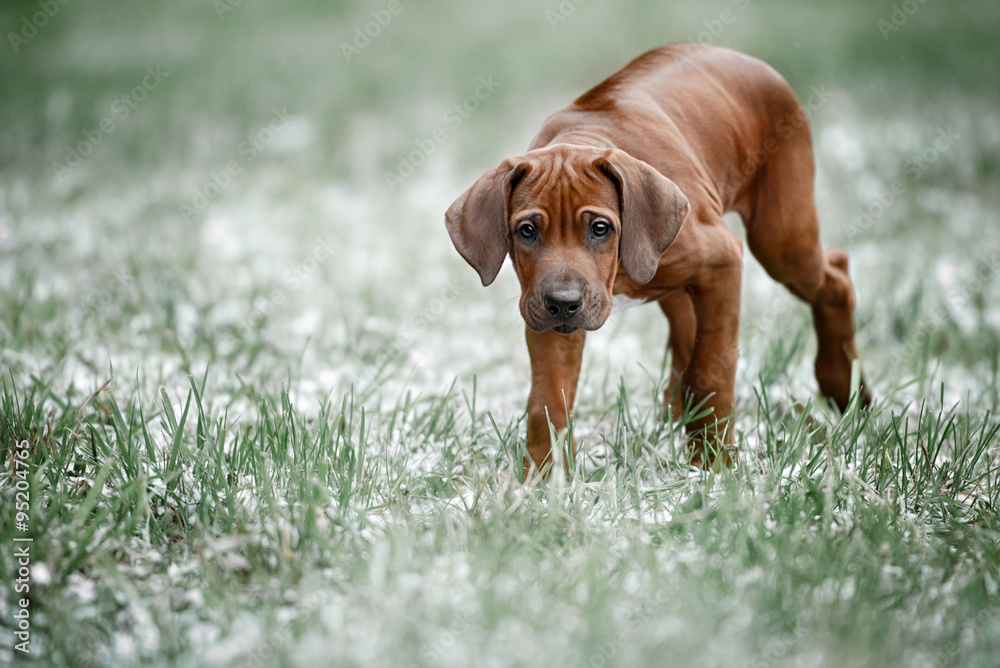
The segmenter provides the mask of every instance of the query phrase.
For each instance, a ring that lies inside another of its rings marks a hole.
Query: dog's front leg
[[[557,431],[567,427],[567,416],[572,410],[578,381],[585,338],[585,330],[578,330],[569,334],[561,334],[551,330],[539,333],[526,328],[526,336],[532,371],[532,381],[528,404],[527,450],[531,458],[540,471],[546,474],[552,463],[549,420]],[[531,462],[526,459],[524,463],[526,477],[530,470]],[[574,441],[572,448],[575,457],[576,445]]]
[[[695,406],[702,402],[699,413],[709,409],[711,413],[689,424],[687,429],[692,437],[691,461],[695,466],[710,467],[719,462],[728,467],[731,463],[729,448],[733,441],[732,419],[735,381],[738,356],[738,340],[742,263],[742,249],[739,241],[722,228],[721,240],[714,240],[715,251],[708,269],[691,291],[697,324],[697,333],[690,361],[683,375],[682,383],[688,400]]]

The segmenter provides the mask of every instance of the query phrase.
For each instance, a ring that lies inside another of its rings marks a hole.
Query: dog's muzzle
[[[562,334],[570,334],[579,329],[594,330],[601,327],[610,308],[604,308],[603,300],[594,294],[588,295],[584,285],[563,285],[547,286],[522,302],[525,320],[534,331],[542,332],[550,329]]]

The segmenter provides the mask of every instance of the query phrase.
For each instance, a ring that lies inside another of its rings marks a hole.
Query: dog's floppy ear
[[[491,284],[499,273],[509,249],[508,206],[513,188],[529,169],[529,165],[516,156],[507,159],[497,168],[487,173],[477,181],[451,205],[446,213],[446,225],[453,243],[460,254],[479,274],[484,287]]]
[[[648,283],[655,275],[660,257],[676,236],[689,211],[689,201],[675,184],[651,166],[618,149],[613,149],[596,161],[595,165],[610,177],[618,189],[621,224],[620,257],[622,265],[632,280],[639,284]]]

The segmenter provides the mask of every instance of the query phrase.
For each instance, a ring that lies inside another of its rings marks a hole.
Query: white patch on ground
[[[828,126],[822,133],[822,147],[833,155],[845,169],[854,171],[859,169],[865,164],[865,157],[859,133],[855,128],[842,124]]]
[[[227,260],[234,260],[240,257],[245,251],[244,236],[239,230],[235,219],[231,215],[211,216],[206,222],[202,231],[202,243],[209,249],[214,251]]]
[[[81,603],[92,603],[96,597],[96,583],[91,579],[86,577],[79,572],[74,572],[69,575],[64,591],[74,594],[79,598]]]

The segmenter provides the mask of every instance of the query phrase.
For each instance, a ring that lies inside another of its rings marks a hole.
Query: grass
[[[45,653],[53,663],[224,662],[278,657],[292,666],[327,658],[335,663],[465,665],[502,647],[518,647],[504,659],[586,665],[592,656],[613,652],[616,665],[653,663],[666,656],[676,665],[711,665],[754,657],[753,666],[796,660],[844,665],[883,665],[931,660],[941,665],[990,665],[998,639],[996,515],[1000,494],[996,419],[923,405],[907,411],[850,412],[840,420],[821,409],[769,406],[762,391],[753,434],[743,434],[741,466],[720,475],[689,472],[673,451],[680,437],[650,413],[635,416],[633,399],[623,390],[603,421],[612,425],[606,462],[589,472],[580,460],[570,482],[523,486],[516,482],[518,425],[499,425],[473,407],[482,398],[451,395],[402,400],[390,410],[369,412],[347,397],[310,418],[295,410],[286,391],[252,398],[254,418],[235,421],[204,401],[211,388],[194,378],[187,391],[144,408],[138,390],[98,393],[83,411],[38,385],[21,396],[4,383],[4,433],[32,444],[28,463],[33,497],[33,560],[46,565],[51,583],[33,598]]]
[[[541,5],[525,2],[474,8],[436,2],[409,5],[349,64],[338,49],[380,7],[319,7],[248,1],[220,20],[210,5],[192,1],[155,9],[106,2],[69,3],[20,51],[0,63],[0,328],[0,624],[15,629],[18,537],[31,536],[31,655],[39,665],[360,665],[994,666],[1000,649],[998,510],[1000,502],[1000,197],[995,189],[1000,141],[995,56],[1000,18],[991,2],[927,3],[886,40],[875,25],[892,3],[829,7],[755,0],[716,40],[774,63],[804,100],[817,85],[832,92],[812,116],[824,243],[849,249],[858,296],[858,347],[877,400],[871,411],[838,414],[815,397],[809,312],[773,284],[748,255],[737,391],[739,465],[716,475],[683,464],[683,424],[659,419],[667,328],[656,308],[629,310],[589,337],[573,430],[583,449],[567,480],[520,481],[528,368],[509,268],[486,290],[451,248],[441,213],[471,180],[526,144],[545,115],[646,48],[695,36],[734,2],[700,6],[584,3],[553,30]],[[484,75],[502,84],[401,186],[389,191],[383,178]],[[76,167],[61,176],[53,169],[156,64],[171,74]],[[189,221],[179,213],[233,159],[242,170]],[[277,106],[292,120],[250,157],[239,146],[266,128]],[[911,166],[949,126],[959,136],[915,173]],[[0,26],[16,26],[37,4],[13,1],[0,10]],[[906,189],[868,224],[857,223],[897,180]],[[27,532],[16,526],[19,480],[31,498]],[[0,636],[0,663],[25,661],[7,632]]]

